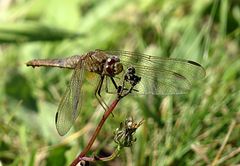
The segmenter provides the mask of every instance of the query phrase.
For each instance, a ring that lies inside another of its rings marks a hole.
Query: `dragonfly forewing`
[[[181,94],[185,93],[189,91],[191,87],[193,82],[197,80],[203,79],[205,75],[205,71],[201,65],[195,62],[186,60],[170,58],[164,58],[137,53],[125,51],[109,51],[108,54],[112,55],[116,55],[120,57],[121,61],[126,68],[133,66],[136,70],[136,74],[142,78],[138,85],[135,86],[135,92],[139,94],[153,94],[162,95],[177,94]],[[109,83],[107,88],[110,92],[114,90]]]
[[[55,120],[57,130],[58,132],[61,136],[65,135],[70,129],[78,116],[81,109],[82,103],[82,86],[85,70],[83,64],[82,66],[82,61],[79,61],[79,62],[76,67],[72,76],[71,79],[69,86],[68,86],[66,91],[60,102],[57,112],[56,117],[56,122]]]

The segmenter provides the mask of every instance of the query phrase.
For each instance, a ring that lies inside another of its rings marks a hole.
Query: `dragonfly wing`
[[[136,75],[140,76],[141,77],[141,81],[137,84],[135,88],[137,93],[142,94],[157,94],[164,95],[179,94],[183,94],[189,91],[191,87],[192,83],[184,76],[178,72],[170,71],[159,71],[162,69],[157,70],[156,66],[155,68],[148,66],[144,66],[140,68],[136,67],[135,66],[136,71]]]
[[[201,65],[195,62],[187,60],[170,58],[163,58],[155,56],[151,56],[139,53],[130,52],[126,51],[110,51],[106,53],[111,55],[115,55],[119,56],[124,66],[125,71],[128,67],[133,66],[136,70],[136,75],[141,76],[141,81],[135,87],[136,91],[132,91],[141,94],[158,94],[163,95],[176,94],[180,94],[185,93],[190,90],[192,83],[197,80],[204,78],[205,74],[205,71]]]
[[[81,60],[77,65],[72,76],[70,83],[66,90],[64,95],[61,100],[57,111],[56,116],[55,122],[58,133],[62,136],[66,134],[69,131],[80,112],[82,103],[82,92],[81,90],[83,81],[84,73],[84,68],[81,62]]]

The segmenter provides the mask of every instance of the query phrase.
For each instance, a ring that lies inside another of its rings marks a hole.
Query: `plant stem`
[[[102,161],[106,161],[104,162],[112,160],[119,155],[120,151],[121,151],[122,147],[118,146],[115,150],[110,156],[106,157],[98,158],[98,160]]]
[[[113,111],[116,106],[120,100],[122,98],[118,97],[112,102],[112,103],[109,108],[104,114],[96,129],[91,138],[88,144],[75,160],[71,163],[71,166],[76,166],[82,159],[90,149],[92,146],[103,125],[106,120],[108,117]]]

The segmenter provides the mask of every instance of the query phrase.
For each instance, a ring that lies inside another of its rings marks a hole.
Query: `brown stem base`
[[[95,131],[90,140],[88,144],[75,160],[71,163],[71,166],[76,166],[82,159],[83,161],[83,158],[90,149],[94,142],[102,127],[104,123],[108,117],[113,111],[116,106],[120,100],[120,98],[118,98],[114,100],[107,111],[104,114]]]

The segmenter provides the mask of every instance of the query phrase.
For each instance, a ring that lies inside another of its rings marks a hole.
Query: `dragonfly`
[[[199,63],[189,60],[170,58],[164,58],[157,56],[153,56],[140,53],[125,51],[105,51],[97,49],[82,55],[77,55],[60,59],[35,59],[26,63],[27,66],[38,67],[42,66],[49,67],[56,67],[73,69],[74,71],[69,84],[61,100],[56,113],[55,122],[56,128],[60,136],[65,135],[70,129],[79,115],[82,107],[83,95],[82,85],[86,74],[88,72],[96,73],[100,78],[95,91],[95,95],[101,105],[106,109],[106,105],[101,97],[102,87],[104,86],[107,93],[116,93],[119,85],[119,81],[121,81],[125,71],[133,66],[135,71],[139,79],[139,83],[133,88],[132,94],[140,94],[145,95],[149,94],[156,95],[164,95],[183,94],[188,92],[191,88],[194,81],[205,78],[205,70]]]

